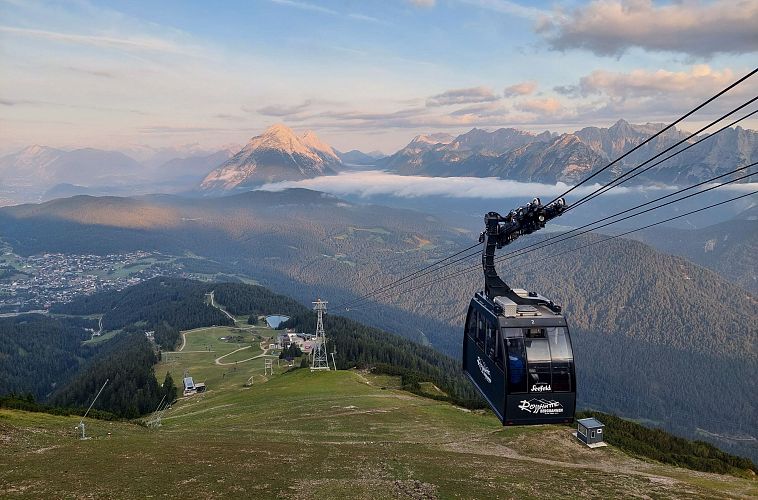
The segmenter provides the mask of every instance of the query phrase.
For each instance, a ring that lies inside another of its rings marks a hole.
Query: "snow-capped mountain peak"
[[[250,187],[268,182],[309,178],[333,173],[341,163],[331,146],[321,141],[311,130],[299,137],[292,129],[282,124],[275,124],[266,129],[262,134],[254,137],[233,157],[207,175],[201,184],[202,190],[226,190]]]
[[[308,129],[301,138],[302,142],[308,147],[313,150],[319,152],[336,161],[340,161],[332,147],[325,143],[312,131]]]

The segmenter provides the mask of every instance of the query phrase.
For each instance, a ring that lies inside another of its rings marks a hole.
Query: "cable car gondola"
[[[522,425],[571,422],[575,416],[576,382],[573,355],[568,327],[559,305],[536,293],[520,289],[511,289],[498,275],[495,268],[495,250],[509,244],[521,235],[533,232],[543,227],[547,221],[560,215],[567,208],[563,198],[545,206],[536,198],[530,203],[511,212],[504,217],[493,211],[485,215],[485,230],[480,237],[485,286],[484,291],[476,293],[470,303],[466,319],[463,346],[463,370],[504,425]]]

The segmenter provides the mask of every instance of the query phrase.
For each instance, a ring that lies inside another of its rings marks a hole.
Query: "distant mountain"
[[[369,153],[365,153],[358,150],[353,150],[346,152],[341,152],[335,150],[335,152],[345,166],[350,166],[354,165],[361,166],[372,166],[376,165],[377,161],[385,156],[380,152],[374,151]]]
[[[527,182],[532,181],[550,183],[560,182],[573,183],[639,145],[665,126],[660,124],[634,125],[622,120],[608,128],[588,127],[575,132],[558,135],[547,132],[538,134],[512,129],[499,129],[491,133],[477,128],[450,140],[435,140],[429,136],[417,136],[404,148],[379,162],[380,166],[399,173],[435,176],[455,176],[498,177]],[[758,132],[737,127],[724,131],[640,176],[639,182],[684,183],[703,180],[756,160],[758,156]],[[671,128],[597,178],[598,182],[608,180],[657,154],[687,136],[685,132]]]
[[[229,156],[240,150],[242,146],[239,144],[230,143],[219,147],[211,148],[192,143],[192,144],[158,147],[154,147],[147,145],[129,145],[120,149],[120,151],[136,160],[149,169],[153,169],[175,159],[179,159],[197,157],[206,157],[220,151],[228,150],[233,152]],[[214,168],[219,165],[213,165]]]
[[[758,256],[758,220],[746,214],[735,219],[699,229],[678,229],[666,227],[654,227],[638,234],[635,238],[670,254],[682,256],[695,263],[712,270],[729,280],[741,286],[753,294],[758,294],[758,267],[756,267],[756,256]]]
[[[191,182],[195,185],[207,176],[214,169],[231,158],[237,152],[229,149],[223,149],[210,154],[202,154],[178,158],[174,158],[162,164],[154,169],[155,180],[174,179],[183,179]]]
[[[26,148],[17,153],[0,158],[0,175],[8,184],[23,185],[31,185],[43,189],[60,183],[77,184],[86,186],[111,185],[132,181],[144,174],[142,165],[133,159],[119,152],[87,148],[68,151],[42,146],[35,145]]]
[[[298,137],[291,129],[280,124],[267,128],[264,133],[251,139],[238,153],[207,175],[200,185],[202,191],[224,191],[257,186],[264,183],[291,180],[298,180],[332,174],[341,165],[341,161],[332,148],[323,142],[311,130]]]
[[[60,183],[62,184],[57,184],[46,191],[42,196],[42,201],[47,201],[60,198],[65,198],[82,195],[88,195],[92,196],[105,195],[99,190],[100,189],[66,183]]]
[[[414,174],[438,176],[454,176],[458,175],[477,176],[478,172],[487,175],[485,170],[473,165],[473,161],[486,164],[492,159],[516,147],[550,138],[549,132],[538,135],[510,128],[502,128],[490,133],[481,129],[475,128],[470,131],[456,137],[444,134],[418,135],[406,147],[381,161],[379,165],[402,174]],[[469,159],[470,167],[462,167],[461,162]]]

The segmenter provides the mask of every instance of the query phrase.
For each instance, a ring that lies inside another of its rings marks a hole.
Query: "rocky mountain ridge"
[[[267,128],[261,135],[254,137],[235,155],[207,175],[200,185],[201,191],[225,191],[244,188],[251,188],[264,183],[288,180],[298,180],[336,173],[335,169],[341,165],[341,160],[330,146],[320,140],[314,132],[309,131],[298,137],[291,129],[280,123]]]
[[[397,173],[409,175],[496,177],[526,182],[573,183],[641,144],[649,137],[663,128],[662,124],[636,125],[620,120],[609,128],[587,127],[571,133],[557,134],[545,132],[539,134],[504,128],[489,132],[476,128],[451,140],[434,140],[429,136],[419,136],[393,155],[379,161],[378,166]],[[758,132],[737,126],[724,131],[712,138],[708,139],[646,173],[640,180],[644,182],[681,183],[703,180],[755,160],[758,155]],[[687,136],[685,131],[670,129],[641,147],[598,178],[598,182],[606,181],[654,156]]]

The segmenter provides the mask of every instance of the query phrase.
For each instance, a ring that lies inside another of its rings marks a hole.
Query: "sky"
[[[644,0],[611,0],[556,2],[493,0],[259,0],[217,2],[181,0],[113,2],[0,0],[0,154],[35,144],[66,148],[91,147],[129,151],[143,148],[212,149],[231,144],[242,144],[274,123],[284,123],[298,131],[310,129],[337,149],[394,152],[419,133],[461,133],[476,127],[492,130],[503,127],[562,132],[589,126],[608,126],[621,118],[637,123],[670,121],[758,66],[758,0],[686,0],[667,2]],[[689,131],[758,94],[757,75],[683,125]],[[745,121],[747,128],[758,128],[757,120]]]

